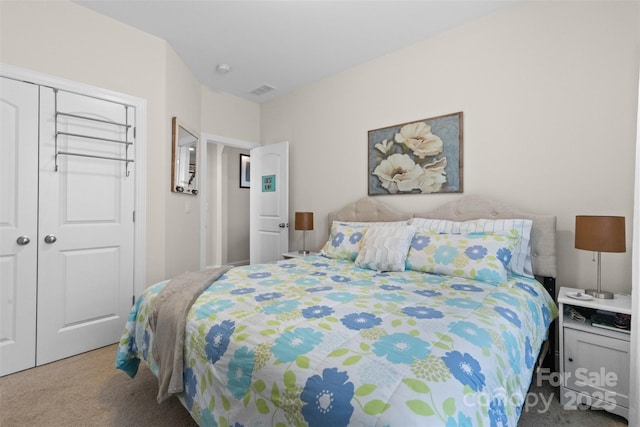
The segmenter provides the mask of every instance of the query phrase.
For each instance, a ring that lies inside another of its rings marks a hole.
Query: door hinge
[[[135,209],[132,214],[133,222],[135,222],[136,218],[135,211]]]
[[[138,128],[134,127],[133,128],[133,137],[135,140],[136,136],[136,129]]]
[[[135,305],[135,295],[132,295],[132,305]]]

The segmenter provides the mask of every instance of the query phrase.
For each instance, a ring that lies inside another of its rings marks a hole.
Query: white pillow
[[[454,234],[464,234],[472,232],[482,232],[500,235],[517,237],[519,240],[513,251],[513,255],[510,262],[506,269],[513,274],[533,278],[533,272],[531,256],[531,248],[530,237],[532,225],[532,220],[526,219],[499,219],[495,220],[485,219],[481,219],[459,222],[439,219],[417,218],[413,218],[408,222],[420,230],[435,231]]]
[[[379,271],[404,271],[406,259],[412,239],[415,233],[415,227],[407,226],[395,227],[371,226],[367,231],[363,239],[361,248],[359,253],[355,260],[355,265],[359,267]]]

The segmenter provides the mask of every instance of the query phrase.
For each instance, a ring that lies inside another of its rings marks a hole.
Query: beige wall
[[[194,197],[170,193],[171,131],[171,117],[176,116],[198,134],[202,132],[259,142],[259,106],[231,95],[212,91],[201,86],[172,49],[165,41],[135,29],[68,1],[13,1],[1,0],[0,5],[0,62],[56,77],[87,84],[142,98],[147,99],[147,146],[146,285],[151,284],[183,272],[199,268],[199,228],[201,195]]]
[[[253,143],[260,143],[260,105],[237,97],[233,95],[211,89],[203,86],[202,89],[202,131],[210,134],[220,136],[232,138]]]
[[[627,219],[627,254],[603,254],[603,287],[617,291],[631,289],[631,236],[639,55],[638,40],[638,2],[526,2],[334,76],[262,105],[261,134],[264,143],[290,140],[290,215],[297,210],[313,210],[316,214],[316,229],[307,236],[308,246],[319,248],[327,238],[326,213],[367,194],[367,130],[460,111],[464,111],[464,194],[482,194],[500,199],[532,212],[558,216],[559,285],[594,286],[596,270],[591,253],[573,248],[575,214],[603,214],[624,215]],[[461,195],[407,195],[403,196],[379,196],[381,200],[405,211],[422,211],[456,199]],[[291,233],[290,247],[301,246],[301,233]]]
[[[165,209],[166,215],[165,242],[166,246],[165,259],[165,274],[167,278],[173,277],[186,271],[196,271],[200,269],[200,204],[203,198],[201,194],[195,196],[170,192],[170,165],[168,177],[164,184],[167,192]],[[200,135],[201,131],[200,121],[201,117],[200,104],[201,85],[195,77],[169,45],[166,46],[166,107],[164,148],[168,159],[172,157],[172,117],[177,117],[180,123],[196,135]],[[203,179],[198,174],[198,180]]]

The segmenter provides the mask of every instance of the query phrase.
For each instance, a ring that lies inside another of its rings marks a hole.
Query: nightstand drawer
[[[566,327],[563,332],[564,336],[564,363],[565,387],[580,392],[588,394],[596,398],[629,408],[630,344],[628,340],[619,339]]]

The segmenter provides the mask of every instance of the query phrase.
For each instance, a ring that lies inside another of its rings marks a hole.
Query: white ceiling
[[[260,1],[179,0],[73,0],[78,4],[166,40],[203,84],[248,100],[260,103],[414,43],[428,38],[509,5],[515,0],[486,1],[482,0],[421,0],[403,1],[381,0],[372,1],[362,0],[323,1],[319,0]],[[250,92],[265,84],[276,88],[260,96]],[[228,74],[218,74],[215,67],[223,62],[232,68]]]

